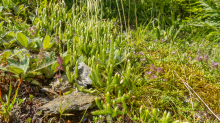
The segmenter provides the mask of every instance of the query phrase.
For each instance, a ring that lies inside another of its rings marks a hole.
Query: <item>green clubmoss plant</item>
[[[120,93],[117,97],[118,98],[112,99],[111,98],[110,92],[107,92],[105,95],[105,102],[101,101],[101,103],[97,97],[95,100],[95,101],[100,110],[94,111],[91,113],[94,115],[107,115],[107,120],[109,121],[113,120],[111,119],[118,116],[118,115],[127,114],[128,112],[128,108],[126,102],[131,95],[130,91],[128,94],[121,95],[121,92],[117,92]],[[118,108],[117,104],[121,104],[122,102],[122,108],[124,109],[120,110],[119,111],[119,106]]]
[[[70,83],[74,83],[75,77],[75,76],[71,70],[70,72],[70,67],[68,65],[66,68],[66,74]]]
[[[138,118],[136,115],[132,118],[131,118],[132,120],[137,122],[141,122],[146,123],[144,122],[151,123],[159,122],[162,123],[189,123],[187,122],[181,122],[177,120],[178,121],[173,121],[171,116],[169,112],[167,114],[166,110],[163,114],[161,118],[160,111],[157,109],[152,109],[152,111],[149,111],[146,107],[142,105],[140,108],[140,115]]]

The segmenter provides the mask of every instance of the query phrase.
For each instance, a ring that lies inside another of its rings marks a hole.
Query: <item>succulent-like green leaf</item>
[[[91,112],[93,116],[94,115],[102,115],[109,114],[111,112],[107,110],[99,110]]]
[[[71,81],[71,78],[70,67],[68,66],[66,66],[66,74],[68,78],[68,79],[70,82],[71,83],[70,79]]]
[[[112,116],[113,118],[120,114],[119,108],[117,106],[113,111]]]
[[[95,90],[89,89],[85,89],[82,85],[82,87],[75,83],[74,83],[77,88],[80,92],[83,92],[93,94],[98,92]]]
[[[77,79],[79,77],[78,68],[78,62],[77,60],[75,67],[75,78]]]
[[[106,101],[107,103],[111,103],[110,98],[110,94],[111,93],[107,92],[106,97]]]
[[[104,109],[103,106],[97,97],[95,99],[96,104],[100,110],[103,110]]]

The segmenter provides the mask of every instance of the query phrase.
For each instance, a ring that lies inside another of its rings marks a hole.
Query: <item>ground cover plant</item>
[[[220,70],[219,65],[220,59],[219,55],[220,51],[219,34],[219,1],[213,0],[135,0],[35,0],[31,1],[27,0],[0,0],[0,106],[1,122],[17,122],[11,114],[16,111],[18,112],[16,117],[24,122],[75,122],[67,119],[77,114],[71,113],[65,114],[64,112],[68,105],[62,108],[62,101],[60,101],[60,109],[61,113],[58,117],[47,114],[38,120],[33,116],[41,105],[32,98],[39,97],[49,97],[53,92],[55,86],[60,82],[63,75],[67,76],[69,82],[73,87],[65,93],[61,93],[58,95],[67,95],[77,90],[86,93],[90,93],[102,98],[95,98],[96,108],[92,111],[85,111],[78,122],[93,122],[97,123],[104,122],[147,122],[151,123],[158,122],[164,123],[199,122],[205,122],[207,123],[220,121],[220,107],[218,107],[220,100],[220,81]],[[91,67],[91,73],[89,76],[92,81],[92,88],[88,89],[81,86],[76,82],[79,77],[78,65],[82,62]],[[49,93],[42,93],[40,90],[43,86],[53,84],[53,90]],[[49,81],[55,78],[57,80],[54,84]],[[91,119],[87,118],[87,114],[93,115]]]

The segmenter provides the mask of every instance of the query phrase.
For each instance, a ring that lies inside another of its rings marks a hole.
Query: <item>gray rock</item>
[[[47,94],[48,94],[48,98],[51,100],[58,97],[59,95],[59,94],[52,90],[51,87],[45,86],[44,86],[39,90],[41,91]]]
[[[77,84],[81,86],[87,87],[87,85],[91,85],[92,83],[92,81],[89,77],[89,76],[91,73],[91,68],[84,63],[82,62],[80,63],[79,63],[78,67],[79,77],[77,81]],[[75,67],[73,70],[74,74],[75,72]]]
[[[53,82],[50,83],[52,83],[54,87],[54,91],[58,93],[61,91],[63,93],[64,93],[70,90],[73,86],[71,83],[70,85],[70,83],[67,76],[65,75],[64,75],[59,79],[61,79],[60,83],[58,80],[57,82],[57,78],[56,80],[55,78]]]
[[[42,106],[43,107],[38,108],[35,115],[38,116],[45,114],[55,115],[59,115],[60,113],[60,100],[62,103],[62,111],[67,105],[67,107],[63,113],[69,113],[77,111],[83,111],[87,109],[91,108],[95,106],[95,96],[92,95],[87,93],[80,92],[76,92],[68,95],[63,95],[65,96],[58,97]]]
[[[34,97],[33,100],[33,101],[39,105],[43,105],[49,102],[50,100],[51,99],[44,97],[46,98],[38,98]]]

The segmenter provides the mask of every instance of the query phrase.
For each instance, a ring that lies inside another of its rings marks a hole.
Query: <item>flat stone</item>
[[[81,86],[87,87],[87,85],[91,85],[92,83],[92,81],[89,76],[91,73],[91,68],[84,63],[82,62],[80,63],[79,63],[78,67],[79,77],[77,81],[77,84]],[[75,72],[75,67],[73,70],[74,74]]]
[[[51,100],[58,97],[59,95],[59,94],[52,90],[51,87],[46,86],[42,86],[44,87],[39,90],[47,94],[49,99]]]
[[[39,105],[43,105],[49,102],[50,100],[51,99],[44,97],[46,98],[38,98],[34,97],[33,100],[33,101]]]
[[[77,111],[83,111],[87,109],[91,108],[95,106],[95,96],[92,95],[87,93],[79,92],[75,92],[68,95],[63,95],[65,96],[58,97],[47,103],[41,107],[38,108],[35,115],[39,116],[40,115],[46,114],[55,115],[59,115],[60,113],[60,100],[62,103],[62,111],[67,105],[67,107],[63,113],[69,113]]]
[[[73,86],[73,84],[70,84],[70,83],[67,76],[65,75],[64,75],[59,79],[62,81],[60,81],[56,79],[52,82],[50,83],[53,83],[54,87],[54,91],[58,93],[60,93],[58,92],[64,93],[70,90]]]

